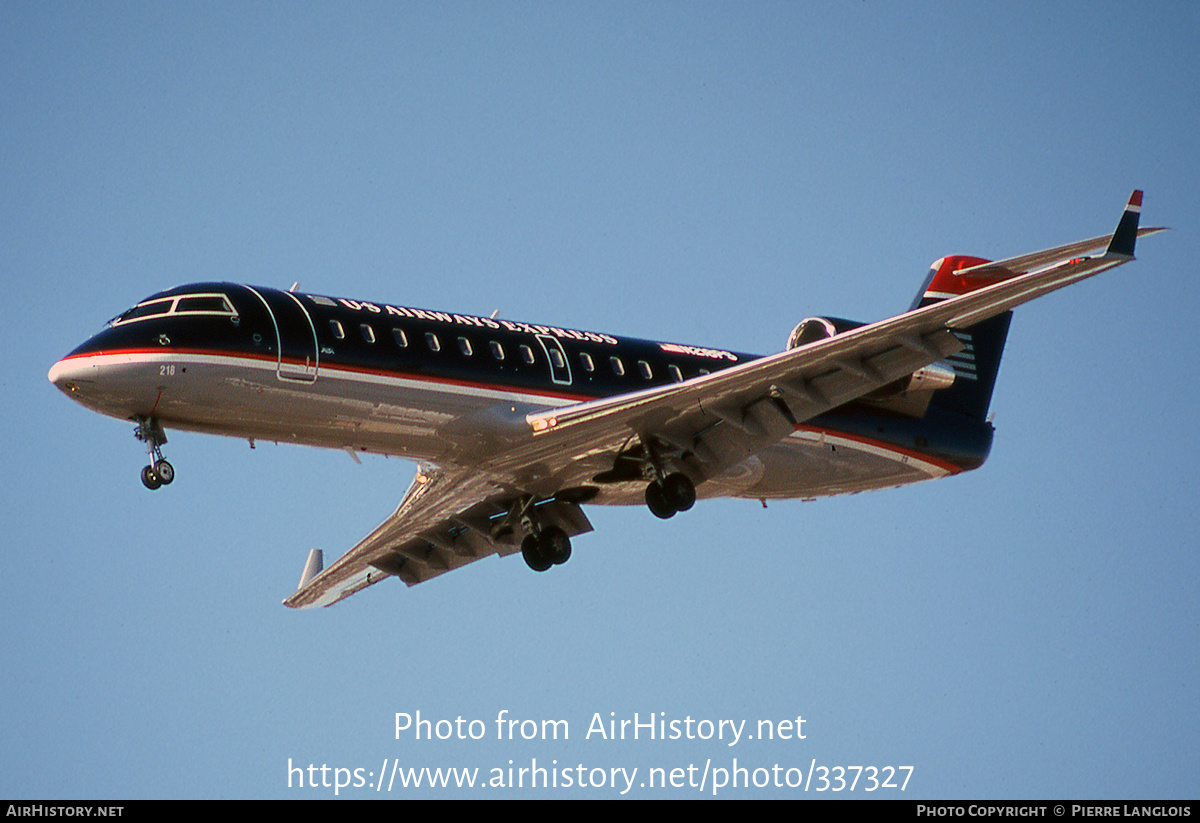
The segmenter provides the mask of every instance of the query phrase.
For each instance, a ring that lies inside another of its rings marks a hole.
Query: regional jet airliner
[[[996,262],[956,254],[936,260],[909,311],[870,325],[831,317],[809,317],[794,328],[783,351],[766,356],[552,326],[231,283],[197,283],[157,293],[121,314],[51,368],[48,378],[72,399],[100,413],[132,422],[150,457],[140,479],[151,490],[171,484],[176,470],[162,455],[168,428],[404,457],[417,461],[416,477],[394,513],[328,569],[318,548],[310,552],[298,590],[284,601],[290,607],[327,606],[391,576],[411,586],[492,554],[520,553],[532,570],[545,571],[571,557],[571,538],[591,530],[584,505],[643,504],[664,520],[691,508],[698,498],[803,499],[896,486],[971,470],[983,464],[993,440],[987,412],[1013,307],[1132,260],[1137,237],[1162,229],[1138,229],[1142,192],[1134,191],[1114,233]]]

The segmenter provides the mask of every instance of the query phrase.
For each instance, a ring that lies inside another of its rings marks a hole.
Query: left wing
[[[492,554],[507,555],[519,550],[519,539],[512,541],[514,518],[527,498],[477,470],[458,467],[441,468],[423,464],[395,512],[332,566],[308,580],[283,603],[294,608],[329,606],[389,576],[396,576],[411,586]],[[592,527],[577,503],[555,498],[537,505],[538,522],[561,527],[569,537],[589,531]]]
[[[619,448],[633,434],[656,437],[683,452],[692,452],[714,474],[745,453],[788,435],[798,424],[867,394],[960,350],[963,345],[953,333],[1133,259],[1136,237],[1165,230],[1160,228],[1137,229],[1142,193],[1134,191],[1115,233],[956,272],[962,294],[812,343],[674,385],[539,412],[526,416],[534,436],[528,445],[502,457],[528,461],[544,460],[546,455]],[[1104,252],[1093,257],[1081,254],[1100,249]]]

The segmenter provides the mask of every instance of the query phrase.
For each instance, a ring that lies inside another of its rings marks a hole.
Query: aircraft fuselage
[[[54,366],[50,379],[78,403],[120,419],[155,419],[165,428],[399,456],[416,460],[473,465],[529,431],[526,414],[685,380],[758,358],[741,352],[636,339],[587,331],[225,283],[202,283],[178,287],[152,296],[116,319]],[[697,488],[700,497],[805,498],[893,486],[976,468],[986,458],[992,440],[992,426],[932,408],[920,420],[853,403],[797,426],[792,436]],[[645,483],[605,472],[595,466],[595,503],[639,503]]]

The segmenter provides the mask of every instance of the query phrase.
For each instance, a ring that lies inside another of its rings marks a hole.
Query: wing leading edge
[[[800,424],[958,352],[963,346],[953,332],[1132,260],[1136,238],[1165,230],[1161,228],[1137,229],[1142,193],[1135,190],[1114,233],[959,271],[968,292],[806,345],[672,385],[528,414],[529,436],[477,466],[437,468],[422,466],[395,512],[336,563],[305,582],[284,604],[296,608],[331,605],[389,576],[397,576],[411,586],[491,554],[510,555],[518,550],[517,509],[538,500],[538,518],[562,528],[569,536],[592,530],[577,501],[556,498],[554,466],[565,479],[570,464],[585,454],[615,453],[633,437],[655,438],[697,458],[694,471],[703,479],[790,434]],[[514,488],[513,478],[534,463],[551,468],[538,490]]]

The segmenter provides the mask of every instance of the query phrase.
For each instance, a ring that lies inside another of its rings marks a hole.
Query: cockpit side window
[[[234,314],[235,313],[227,298],[222,295],[198,295],[180,297],[174,309],[174,313]]]
[[[169,313],[174,302],[172,298],[149,301],[139,304],[121,315],[113,321],[113,325],[118,325],[124,323],[147,318],[165,315]]]

